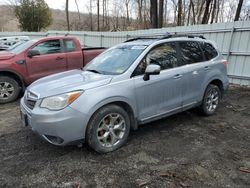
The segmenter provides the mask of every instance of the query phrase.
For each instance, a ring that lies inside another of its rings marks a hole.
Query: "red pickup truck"
[[[42,77],[56,73],[65,71],[73,69],[78,69],[83,67],[90,61],[106,49],[100,48],[82,48],[80,43],[78,39],[74,37],[59,36],[57,37],[48,37],[37,40],[31,40],[19,43],[6,51],[0,51],[0,104],[10,102],[15,100],[25,88],[27,86],[36,80]]]

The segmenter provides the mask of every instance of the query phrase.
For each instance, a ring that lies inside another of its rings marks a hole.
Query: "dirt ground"
[[[75,146],[57,147],[49,144],[39,138],[28,129],[22,126],[19,116],[19,101],[0,106],[0,187],[158,187],[234,187],[250,187],[250,89],[244,88],[232,87],[225,96],[216,114],[209,117],[202,116],[195,110],[185,112],[142,126],[138,130],[131,133],[127,144],[117,151],[103,155],[98,154],[89,149],[84,145],[81,149]]]

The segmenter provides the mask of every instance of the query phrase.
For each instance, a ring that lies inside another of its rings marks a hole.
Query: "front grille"
[[[36,104],[38,97],[37,95],[32,92],[28,91],[27,91],[24,97],[24,102],[27,107],[32,110],[33,110]]]
[[[35,100],[26,99],[25,102],[26,106],[32,110],[35,106],[36,102]]]

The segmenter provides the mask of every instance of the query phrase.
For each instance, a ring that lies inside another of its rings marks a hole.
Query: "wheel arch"
[[[23,91],[25,88],[25,84],[23,79],[22,76],[17,73],[13,72],[14,71],[4,70],[0,70],[0,76],[7,76],[12,78],[16,80],[22,89]]]
[[[120,98],[119,99],[107,100],[97,104],[94,108],[93,112],[91,113],[91,117],[90,117],[88,122],[89,122],[95,113],[100,109],[106,106],[111,105],[115,105],[119,106],[125,110],[128,114],[130,118],[131,127],[134,131],[135,130],[138,128],[138,125],[134,108],[133,107],[129,102]]]
[[[206,88],[207,90],[208,85],[212,84],[218,86],[219,90],[220,88],[221,96],[223,96],[224,88],[223,90],[224,86],[223,88],[223,83],[222,79],[221,79],[218,77],[214,77],[208,81],[206,85],[205,83],[202,93],[202,95],[201,102],[203,99],[205,94]]]

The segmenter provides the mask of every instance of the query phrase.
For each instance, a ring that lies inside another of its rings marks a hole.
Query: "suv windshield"
[[[84,69],[84,70],[102,74],[107,74],[116,75],[124,73],[130,66],[135,60],[144,50],[147,46],[141,45],[125,45],[123,46],[118,46],[120,47],[110,49],[98,56],[89,63]]]
[[[13,46],[6,50],[8,51],[15,54],[18,54],[25,50],[31,46],[36,42],[35,40],[32,40],[28,41],[22,41],[17,43]]]

